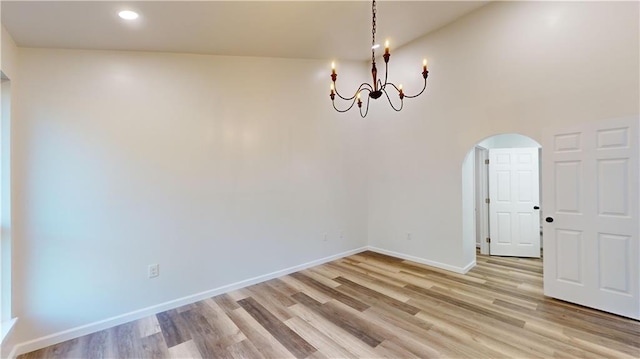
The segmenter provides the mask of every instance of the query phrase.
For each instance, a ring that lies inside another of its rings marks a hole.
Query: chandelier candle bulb
[[[389,54],[389,42],[387,39],[385,42],[385,54]]]
[[[427,59],[425,59],[427,58],[423,59],[423,71],[427,71]]]
[[[331,78],[334,83],[336,82],[337,76],[335,68],[335,62],[332,62],[331,65],[332,69],[331,74]]]

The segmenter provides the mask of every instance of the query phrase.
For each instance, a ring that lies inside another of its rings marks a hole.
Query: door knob
[[[534,206],[533,208],[534,210],[538,210],[541,208],[538,206]]]
[[[551,217],[546,217],[545,221],[548,223],[551,223],[555,220]]]

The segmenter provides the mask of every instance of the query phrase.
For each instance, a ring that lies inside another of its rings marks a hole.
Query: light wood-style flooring
[[[326,264],[89,335],[23,355],[19,359],[53,358],[403,358],[640,358],[640,322],[597,311],[544,297],[542,291],[542,264],[541,260],[478,256],[478,265],[465,276],[370,252],[365,252]]]

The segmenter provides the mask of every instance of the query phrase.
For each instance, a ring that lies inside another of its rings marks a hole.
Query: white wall
[[[8,321],[16,313],[11,313],[11,291],[7,289],[11,288],[12,238],[12,228],[10,207],[11,203],[10,188],[11,184],[10,175],[10,162],[6,160],[10,155],[10,148],[9,135],[11,130],[12,104],[16,102],[11,95],[11,82],[17,79],[17,63],[18,49],[13,39],[4,27],[0,25],[0,70],[10,81],[3,78],[0,93],[0,114],[1,118],[0,139],[0,155],[2,159],[0,174],[2,176],[0,192],[0,200],[1,244],[1,252],[0,265],[2,269],[0,281],[2,288],[0,302],[0,332],[5,334],[0,347],[0,357],[6,357],[15,343],[15,337],[12,332],[6,334],[9,328]]]
[[[465,156],[462,167],[462,176],[463,180],[462,191],[462,205],[463,209],[462,230],[462,238],[466,240],[470,239],[476,242],[476,224],[475,209],[476,205],[475,200],[475,149],[473,149]],[[475,257],[475,253],[469,254],[465,253],[465,257],[469,256],[471,258]],[[465,251],[471,249],[470,246],[469,248],[465,247]],[[475,251],[477,246],[471,248]]]
[[[1,273],[0,278],[0,319],[3,323],[12,319],[11,306],[11,238],[11,159],[11,81],[7,80],[2,80],[1,84],[0,101],[1,105],[0,112],[0,227],[0,269]]]
[[[421,97],[405,103],[405,109],[396,116],[382,102],[373,108],[369,129],[369,240],[371,245],[404,254],[464,268],[475,259],[474,241],[462,241],[462,163],[469,150],[479,141],[494,134],[520,133],[540,142],[543,127],[555,124],[570,124],[639,113],[639,3],[632,2],[494,2],[448,26],[393,53],[390,62],[391,80],[403,83],[407,94],[419,86],[420,58],[429,57],[430,76],[427,92]],[[408,231],[415,233],[412,240],[406,240],[403,234]]]
[[[541,147],[541,145],[536,141],[526,136],[521,135],[517,134],[499,134],[485,139],[478,143],[478,147],[479,146],[489,149],[498,148],[526,148]]]
[[[25,341],[351,250],[366,245],[366,175],[364,123],[357,115],[337,115],[329,104],[329,63],[318,61],[121,52],[20,49],[20,81],[14,84],[16,122],[14,126],[14,187],[15,277],[15,310],[20,319],[16,333],[20,341]],[[147,264],[160,264],[160,277],[147,279]],[[347,75],[362,66],[341,64],[345,81],[357,81]]]

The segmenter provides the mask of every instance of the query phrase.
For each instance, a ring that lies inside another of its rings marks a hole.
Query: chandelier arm
[[[425,91],[427,84],[427,80],[425,77],[424,81],[424,85],[423,88],[418,94],[414,95],[406,95],[405,93],[405,97],[410,98],[414,98],[419,96]]]
[[[354,95],[348,98],[343,96],[338,93],[337,87],[334,82],[334,88],[335,92],[338,96],[340,98],[343,100],[348,101],[354,100],[357,96],[358,93],[366,89],[367,90],[371,91],[373,90],[371,86],[367,83],[362,83],[355,92]]]
[[[393,83],[391,82],[386,83],[389,85],[390,85],[395,88],[395,90],[399,93],[400,91],[398,87]]]
[[[351,104],[347,109],[343,110],[338,109],[335,104],[335,101],[332,100],[332,104],[334,108],[337,112],[344,113],[349,111],[355,104],[355,98],[354,98],[351,103]]]
[[[362,108],[360,108],[360,112],[361,118],[365,118],[367,115],[369,110],[369,106],[370,98],[371,97],[367,96],[366,108],[364,114],[362,112]]]
[[[359,88],[359,89],[356,93],[356,97],[358,92],[362,93],[364,91],[368,91],[366,92],[371,93],[372,91],[371,85],[367,84],[366,83],[367,87]],[[367,94],[367,98],[369,97]]]
[[[401,111],[403,107],[403,100],[401,99],[400,107],[398,108],[396,108],[390,99],[390,98],[386,90],[383,91],[391,107],[397,112]],[[391,84],[394,88],[396,86],[392,84]]]

